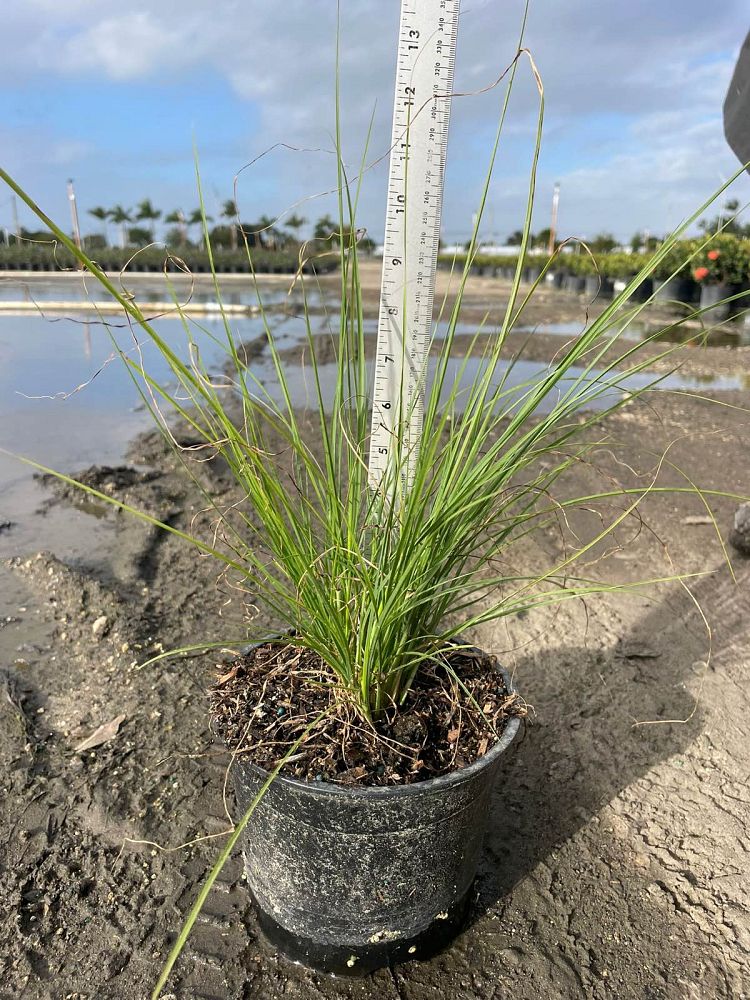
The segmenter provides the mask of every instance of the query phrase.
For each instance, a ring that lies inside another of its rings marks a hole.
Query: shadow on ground
[[[675,584],[668,598],[650,606],[640,620],[609,649],[565,646],[519,658],[515,672],[523,693],[534,706],[534,717],[508,760],[495,792],[486,849],[477,884],[477,899],[468,928],[453,948],[486,962],[490,953],[503,956],[510,979],[523,968],[525,981],[516,996],[600,996],[661,998],[734,995],[720,967],[706,972],[708,946],[680,916],[679,906],[651,870],[649,858],[636,853],[622,819],[606,805],[664,760],[680,766],[680,756],[703,730],[703,713],[692,694],[704,679],[707,689],[722,658],[722,640],[714,643],[708,668],[705,664],[710,644],[705,624],[690,595]],[[737,590],[724,569],[691,588],[709,620],[720,614],[730,589]],[[691,964],[700,967],[704,992],[690,993]],[[690,940],[690,956],[686,957],[684,936]]]

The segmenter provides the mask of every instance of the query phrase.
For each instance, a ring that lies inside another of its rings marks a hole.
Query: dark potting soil
[[[318,716],[322,716],[280,771],[293,778],[369,786],[401,785],[418,782],[464,768],[484,755],[497,742],[509,718],[527,714],[523,700],[507,690],[494,658],[477,650],[447,648],[441,662],[432,662],[421,668],[404,703],[398,709],[391,707],[370,724],[361,718],[336,685],[332,671],[317,653],[288,644],[266,643],[224,666],[211,695],[214,727],[231,751],[249,755],[254,763],[271,771]]]

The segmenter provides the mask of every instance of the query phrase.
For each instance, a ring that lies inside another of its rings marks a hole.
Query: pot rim
[[[344,786],[332,782],[302,780],[278,774],[272,783],[280,782],[286,786],[301,791],[311,791],[328,795],[366,799],[380,799],[429,793],[463,783],[491,765],[509,746],[517,734],[521,724],[521,717],[513,716],[507,720],[499,740],[482,756],[467,766],[443,775],[406,785],[372,786]],[[236,754],[233,761],[233,766],[241,765],[257,772],[265,779],[270,775],[269,771],[248,759],[248,755]],[[515,694],[517,690],[507,669],[498,663],[497,667],[509,694]],[[277,634],[242,648],[243,655],[266,643],[283,637]],[[486,653],[475,646],[469,646],[470,650]]]

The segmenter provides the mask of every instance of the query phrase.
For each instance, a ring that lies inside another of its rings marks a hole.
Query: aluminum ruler
[[[390,159],[377,348],[375,364],[368,481],[373,488],[386,488],[395,496],[411,486],[423,424],[425,380],[435,286],[444,181],[460,0],[402,0]]]

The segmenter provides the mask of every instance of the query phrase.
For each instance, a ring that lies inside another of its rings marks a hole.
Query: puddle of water
[[[92,464],[118,464],[134,436],[153,425],[127,369],[114,351],[112,338],[137,361],[138,356],[129,327],[114,316],[106,326],[83,313],[60,316],[32,314],[21,316],[0,315],[0,446],[63,472],[80,469]],[[108,525],[67,507],[55,507],[40,517],[32,516],[49,495],[34,478],[34,470],[0,453],[0,523],[12,521],[12,528],[0,531],[0,557],[48,548],[84,558],[101,543]],[[212,314],[189,323],[208,368],[226,359],[211,338],[226,340],[221,317]],[[277,312],[270,318],[280,349],[301,341],[306,331],[301,317]],[[183,358],[187,356],[185,332],[179,320],[163,318],[153,323],[163,340]],[[139,333],[145,369],[162,384],[174,380],[158,350]],[[229,323],[236,341],[250,340],[265,333],[260,316],[230,316]],[[323,315],[314,318],[316,333],[326,329]],[[11,297],[20,296],[17,285]],[[58,285],[50,294],[59,295]],[[68,301],[74,297],[67,289]],[[281,300],[286,304],[286,289]]]
[[[706,335],[706,345],[711,346],[722,346],[733,347],[750,345],[750,323],[740,320],[726,323]],[[535,333],[571,338],[581,335],[585,329],[585,325],[580,322],[543,323],[537,325],[516,326],[515,332],[533,335]],[[632,322],[622,334],[623,339],[634,340],[641,340],[654,336],[664,324],[655,325],[644,322]],[[695,326],[665,330],[658,339],[673,343],[684,343],[694,338],[699,331]]]
[[[0,302],[38,302],[42,308],[48,302],[109,301],[109,295],[101,289],[97,281],[90,277],[86,279],[71,273],[64,279],[35,280],[27,282],[2,277],[0,271]],[[171,302],[176,294],[179,302],[204,303],[216,303],[216,296],[210,276],[197,275],[191,290],[191,281],[183,276],[175,274],[172,292],[164,276],[157,274],[125,275],[121,279],[114,275],[114,285],[134,294],[137,302],[144,303],[150,301]],[[281,281],[261,286],[264,306],[269,309],[279,309],[290,303],[295,309],[302,307],[302,297],[298,290],[288,295],[291,277],[288,282]],[[222,286],[222,298],[228,305],[258,305],[257,295],[249,280],[240,282],[225,282]],[[317,296],[317,291],[310,290],[310,296]]]
[[[728,347],[733,348],[750,345],[750,323],[743,320],[724,322],[720,327],[707,333],[705,339],[706,346],[717,347]],[[657,339],[672,343],[686,343],[692,340],[700,331],[696,328],[668,329],[660,335]],[[640,339],[648,335],[653,335],[657,330],[653,327],[646,327]],[[699,348],[700,342],[694,341],[689,347]]]
[[[34,314],[21,317],[0,316],[0,446],[62,471],[76,470],[95,463],[118,464],[133,436],[152,425],[133,383],[118,357],[113,358],[113,345],[106,327],[84,316],[46,317]],[[14,521],[14,528],[0,532],[0,557],[47,548],[86,558],[107,532],[107,525],[83,512],[57,506],[42,517],[32,516],[46,497],[29,468],[0,454],[0,521]],[[223,324],[217,316],[210,316],[189,323],[209,370],[226,359],[209,335],[224,340]],[[299,316],[276,312],[269,315],[280,348],[292,347],[304,340],[304,322]],[[671,389],[731,389],[740,386],[739,379],[690,379],[672,375],[660,384]],[[288,366],[289,383],[295,400],[301,407],[314,399],[309,371],[293,363]],[[257,316],[231,316],[229,322],[237,341],[254,339],[264,333],[263,321]],[[184,329],[173,319],[160,319],[154,324],[165,341],[182,357],[186,356]],[[170,382],[170,371],[157,350],[149,344],[143,346],[145,368],[160,382]],[[518,362],[507,382],[508,389],[538,377],[547,370],[542,363]],[[279,396],[274,371],[267,356],[262,356],[252,370],[275,398]],[[324,394],[332,398],[336,365],[323,365],[320,370]],[[112,323],[110,328],[123,349],[134,350],[129,328]],[[629,391],[654,381],[652,375],[622,380],[620,390]],[[465,375],[469,381],[480,371],[481,359],[471,359]],[[315,331],[322,333],[328,328],[325,316],[314,317]],[[460,359],[452,360],[449,372],[451,381],[459,368]],[[475,327],[468,323],[464,332],[474,332]]]
[[[516,361],[508,373],[508,363],[502,362],[496,366],[497,377],[493,384],[498,384],[504,380],[504,390],[507,394],[501,404],[505,409],[525,394],[532,383],[538,381],[550,371],[546,364],[528,361]],[[705,390],[728,390],[742,388],[743,382],[739,377],[686,377],[677,374],[664,377],[658,382],[658,390],[690,391]],[[301,406],[316,406],[316,390],[310,367],[288,367],[286,372],[287,382],[292,398]],[[652,385],[659,377],[653,373],[640,373],[629,377],[624,376],[604,394],[586,405],[591,409],[603,409],[611,405],[618,396]],[[480,358],[470,358],[464,369],[457,402],[457,411],[461,411],[465,403],[469,387],[487,367]],[[275,374],[270,363],[264,360],[253,366],[253,373],[274,401],[281,402],[281,396]],[[568,377],[560,383],[559,390],[549,396],[538,409],[539,413],[549,412],[555,403],[583,373],[583,368],[572,367]],[[318,373],[324,400],[333,398],[338,368],[332,363],[319,366]],[[461,358],[451,358],[448,365],[446,383],[440,401],[446,402],[463,362]],[[594,370],[584,387],[593,389],[600,375]],[[427,380],[427,390],[430,391],[433,362]],[[368,373],[372,376],[372,364],[368,362]],[[613,378],[611,374],[602,380],[608,382]]]
[[[579,321],[567,321],[569,322],[550,323],[546,323],[534,325],[521,325],[514,328],[515,333],[533,334],[536,333],[565,337],[575,337],[581,335],[585,329],[585,325]]]

